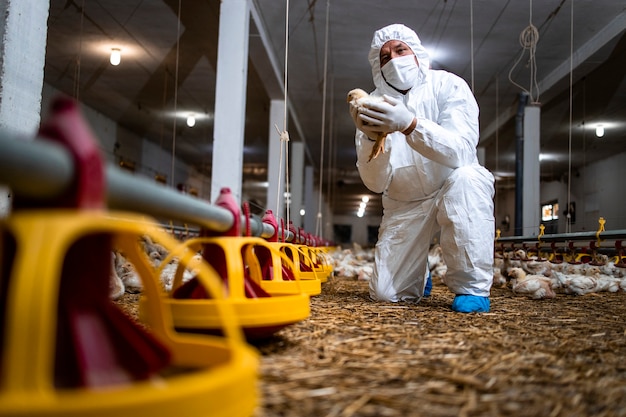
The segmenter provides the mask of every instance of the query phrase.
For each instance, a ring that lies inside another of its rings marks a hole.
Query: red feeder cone
[[[147,378],[169,364],[170,354],[163,345],[124,315],[109,299],[108,290],[111,262],[111,235],[91,235],[78,240],[68,251],[64,260],[60,288],[58,314],[55,377],[60,386],[102,386],[113,385]],[[41,126],[40,135],[67,146],[74,159],[75,181],[70,191],[59,200],[52,203],[53,207],[70,207],[78,209],[102,209],[105,205],[105,179],[103,162],[98,149],[97,142],[81,116],[77,104],[69,98],[59,98],[52,104],[52,117]]]

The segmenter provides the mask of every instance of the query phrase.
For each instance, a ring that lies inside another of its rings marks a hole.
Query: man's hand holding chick
[[[358,113],[358,118],[362,120],[367,128],[375,132],[382,132],[389,133],[399,131],[407,135],[411,133],[417,122],[414,114],[406,107],[402,101],[390,96],[385,95],[383,101],[377,102],[371,102]]]

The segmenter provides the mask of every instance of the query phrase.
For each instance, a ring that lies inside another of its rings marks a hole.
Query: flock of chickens
[[[616,264],[605,255],[597,255],[591,263],[553,262],[533,256],[529,256],[524,249],[495,254],[493,272],[493,287],[509,287],[514,294],[535,299],[555,298],[557,293],[578,295],[606,291],[611,292],[626,291],[626,268],[623,263]],[[362,280],[371,278],[373,271],[373,249],[364,249],[357,245],[350,249],[338,250],[332,253],[335,275]],[[447,268],[444,261],[441,247],[435,244],[429,251],[428,257],[432,280],[439,279],[444,285]]]
[[[112,300],[119,300],[126,292],[135,294],[141,292],[143,288],[141,280],[132,263],[126,260],[122,252],[116,251],[112,252],[110,279],[109,283],[109,295]],[[152,265],[156,268],[160,267],[162,261],[167,257],[168,253],[166,249],[161,245],[152,241],[148,236],[143,236],[141,241],[144,251],[150,260]],[[163,266],[160,278],[164,290],[168,292],[171,290],[175,274],[178,267],[178,261],[175,259],[168,264]],[[195,275],[193,270],[187,269],[183,273],[183,283],[189,280]],[[201,255],[197,254],[194,259],[195,262],[201,262]]]
[[[597,255],[591,263],[554,262],[534,256],[529,256],[525,250],[519,249],[495,254],[493,270],[493,287],[509,287],[514,294],[536,299],[554,298],[559,293],[578,295],[604,291],[611,292],[626,291],[626,266],[622,263],[617,264],[604,255]],[[374,249],[365,249],[355,243],[351,249],[339,249],[329,253],[335,276],[367,281],[371,278],[374,271]],[[122,253],[113,251],[111,262],[110,297],[115,300],[121,298],[125,292],[138,293],[142,291],[141,281],[132,264],[125,259]],[[440,245],[435,245],[429,250],[428,259],[433,282],[445,283],[447,269]],[[144,237],[142,243],[146,254],[154,266],[158,267],[167,256],[167,251],[160,245],[152,242],[148,237]],[[162,268],[161,281],[165,291],[169,291],[178,265],[175,260]],[[193,277],[193,271],[188,269],[184,273],[183,282]]]

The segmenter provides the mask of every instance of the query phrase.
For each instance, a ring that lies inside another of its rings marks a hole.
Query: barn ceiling
[[[382,2],[378,0],[306,1],[252,0],[247,93],[243,189],[244,196],[263,206],[266,192],[260,185],[267,180],[269,99],[283,99],[282,74],[287,55],[289,115],[288,128],[292,140],[305,142],[305,164],[312,166],[335,215],[355,214],[362,196],[370,194],[369,213],[380,214],[380,198],[369,193],[361,183],[355,168],[354,129],[345,101],[347,91],[356,87],[373,89],[367,55],[372,34],[377,29],[391,23],[403,23],[415,29],[433,56],[433,68],[449,70],[464,78],[472,88],[480,107],[481,142],[487,167],[496,174],[499,188],[510,186],[515,170],[514,120],[520,94],[525,88],[541,108],[541,179],[564,179],[570,171],[626,150],[626,5],[616,0],[578,0],[573,2],[564,0],[521,1],[505,0],[435,0]],[[171,151],[172,138],[176,138],[176,155],[201,171],[210,173],[220,0],[50,0],[45,81],[56,89],[72,95],[126,128]],[[520,36],[533,24],[539,36],[534,55],[520,43]],[[183,120],[174,124],[174,109],[181,113],[194,112],[199,115],[195,127],[187,128]],[[116,67],[108,62],[111,47],[122,49],[122,63]],[[598,123],[605,127],[605,136],[597,139],[593,130]],[[289,25],[287,54],[285,50],[285,25]]]

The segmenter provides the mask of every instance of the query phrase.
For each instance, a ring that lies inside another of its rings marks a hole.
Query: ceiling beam
[[[569,59],[565,60],[546,76],[538,83],[538,90],[543,92],[547,91],[554,86],[572,71],[580,66],[596,52],[603,47],[621,33],[626,27],[626,11],[622,11],[608,24],[588,41],[576,50]],[[481,138],[480,143],[482,147],[489,144],[496,131],[515,116],[517,108],[516,102],[504,110],[501,115],[481,132]]]

